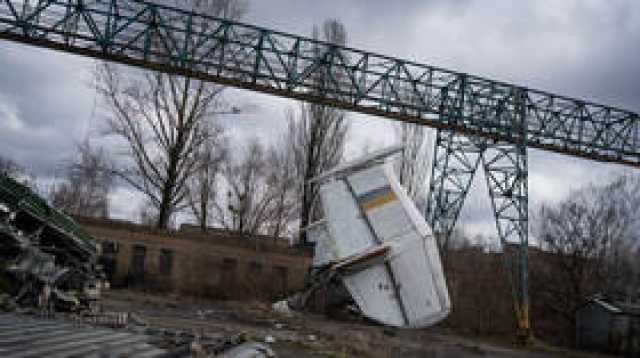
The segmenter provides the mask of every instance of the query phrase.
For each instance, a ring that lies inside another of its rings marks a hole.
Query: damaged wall
[[[105,271],[112,276],[112,285],[135,287],[151,290],[168,291],[202,297],[221,299],[276,299],[303,288],[305,275],[311,262],[311,253],[306,250],[290,248],[285,240],[276,241],[267,237],[249,237],[222,230],[213,230],[205,234],[188,228],[174,232],[161,231],[122,221],[76,218],[87,230],[102,243],[107,262],[111,256],[114,264],[112,270],[106,261]]]

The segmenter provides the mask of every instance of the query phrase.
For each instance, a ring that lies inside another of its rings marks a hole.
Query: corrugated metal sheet
[[[13,314],[0,314],[0,357],[45,357],[49,358],[70,357],[158,357],[165,356],[167,352],[148,343],[151,337],[132,333],[75,324],[60,320],[47,320]]]
[[[318,235],[318,240],[329,240],[328,244],[321,243],[316,246],[316,254],[324,258],[327,254],[320,251],[335,247],[335,259],[345,261],[356,260],[367,252],[372,252],[385,245],[389,247],[384,261],[377,260],[373,265],[363,265],[360,261],[358,271],[343,273],[343,280],[345,285],[365,315],[384,324],[405,327],[422,327],[434,324],[446,317],[450,310],[450,300],[436,242],[424,219],[399,183],[390,164],[370,163],[368,167],[360,160],[356,167],[350,169],[348,165],[343,166],[336,177],[324,176],[320,191],[320,195],[326,218],[329,237]]]
[[[329,247],[335,247],[335,254],[337,261],[360,253],[374,246],[375,242],[373,237],[365,222],[361,218],[357,203],[347,185],[343,180],[335,180],[323,184],[320,189],[320,195],[327,222],[328,231],[333,242]]]
[[[377,265],[350,275],[345,275],[343,279],[345,285],[364,314],[372,319],[382,323],[394,326],[402,326],[406,325],[402,307],[395,293],[389,272],[383,265]]]

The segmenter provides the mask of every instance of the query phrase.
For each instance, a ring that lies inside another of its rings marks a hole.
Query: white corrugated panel
[[[345,277],[343,281],[347,289],[350,293],[361,310],[370,318],[379,322],[394,326],[403,326],[404,320],[400,305],[395,295],[388,272],[383,265],[378,265]]]
[[[438,247],[435,237],[426,222],[423,216],[418,210],[398,181],[396,177],[391,163],[385,163],[385,170],[386,176],[390,179],[390,183],[402,204],[409,219],[412,223],[415,230],[416,235],[422,238],[423,249],[420,251],[424,254],[423,258],[428,266],[424,274],[430,274],[434,292],[436,295],[433,299],[434,304],[429,308],[429,313],[422,317],[421,322],[415,326],[425,326],[434,324],[443,319],[448,315],[451,309],[451,304]]]
[[[365,315],[384,324],[402,327],[422,327],[434,324],[446,317],[450,310],[450,301],[436,242],[424,219],[398,182],[390,163],[373,165],[321,184],[320,193],[330,237],[325,239],[328,243],[335,243],[337,250],[336,260],[347,259],[383,244],[391,244],[385,261],[357,272],[345,274],[343,278],[345,285]]]
[[[405,219],[411,223],[409,232],[401,237],[390,237],[386,239],[397,241],[396,250],[392,251],[391,265],[396,281],[401,283],[400,294],[408,315],[410,327],[422,327],[432,325],[445,318],[450,312],[450,300],[436,240],[426,222],[397,180],[391,163],[385,163],[384,168],[385,175],[403,209],[394,213],[399,217],[403,217],[403,225]]]
[[[361,217],[359,209],[348,187],[344,181],[334,180],[323,184],[320,188],[320,194],[328,230],[335,243],[335,253],[336,259],[342,259],[363,252],[374,245],[374,240],[370,231]]]
[[[348,176],[349,181],[352,186],[354,191],[359,195],[385,186],[389,184],[384,172],[384,167],[380,165],[378,165],[353,173]]]
[[[425,255],[424,241],[411,233],[399,240],[401,244],[392,253],[389,261],[395,278],[400,285],[399,290],[407,315],[408,321],[407,325],[411,327],[420,327],[434,324],[446,316],[449,310],[448,303],[442,300],[442,296],[434,275],[434,269]]]
[[[392,200],[383,205],[380,205],[365,211],[376,236],[382,241],[388,241],[394,238],[405,234],[413,230],[413,225],[408,216],[404,212],[403,206],[401,200]],[[366,202],[368,197],[377,195],[380,196],[389,191],[396,193],[391,186],[383,165],[376,165],[376,166],[349,176],[348,179],[355,193],[361,202]]]

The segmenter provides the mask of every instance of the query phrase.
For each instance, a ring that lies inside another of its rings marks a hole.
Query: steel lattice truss
[[[620,163],[640,167],[640,121],[636,113],[426,65],[317,41],[307,38],[206,16],[142,1],[129,0],[0,0],[0,38],[7,39],[197,78],[234,86],[435,127],[473,136],[511,143],[523,143],[527,146],[603,161]],[[325,81],[317,81],[318,74],[324,74]]]
[[[503,244],[518,243],[527,237],[528,177],[526,148],[508,143],[487,143],[486,140],[464,136],[451,131],[439,131],[437,135],[433,161],[433,173],[430,185],[430,197],[427,202],[427,218],[436,233],[449,236],[455,225],[474,177],[481,162],[485,173],[488,191],[491,197],[499,236]]]
[[[426,217],[438,237],[449,237],[454,228],[475,175],[482,164],[494,214],[499,238],[504,252],[503,257],[507,275],[511,284],[515,303],[516,316],[519,328],[524,331],[529,331],[528,266],[528,171],[526,146],[507,143],[494,143],[482,138],[472,138],[446,130],[440,130],[437,134],[434,151],[432,177],[427,204]]]

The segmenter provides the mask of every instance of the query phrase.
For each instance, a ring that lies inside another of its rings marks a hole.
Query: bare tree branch
[[[110,165],[103,149],[94,149],[87,140],[76,147],[79,157],[65,168],[65,176],[63,182],[52,187],[50,194],[52,204],[70,214],[94,217],[109,217],[109,196],[113,182],[113,177],[109,169]]]
[[[201,147],[216,139],[217,132],[212,130],[211,120],[219,103],[223,87],[194,79],[155,72],[149,72],[139,75],[131,70],[104,63],[96,70],[97,88],[111,114],[107,119],[108,133],[120,138],[126,143],[128,163],[114,169],[116,175],[146,196],[147,202],[157,209],[157,227],[166,228],[173,214],[185,208],[191,207],[189,181],[205,165],[201,161]],[[246,11],[246,4],[239,0],[175,0],[175,5],[186,10],[222,17],[237,19]],[[167,50],[178,44],[172,33],[161,33],[157,31],[150,37],[155,52]],[[205,34],[214,26],[211,21],[204,20],[193,23],[194,33]],[[198,47],[193,43],[187,43],[184,48],[193,51]],[[179,19],[166,19],[169,23]]]
[[[588,296],[595,293],[603,293],[628,296],[634,291],[637,296],[640,285],[639,278],[631,273],[638,271],[638,262],[629,255],[638,255],[630,249],[639,237],[640,220],[636,214],[637,206],[640,201],[640,180],[623,176],[604,186],[591,186],[572,193],[568,198],[556,205],[542,205],[537,215],[536,235],[543,250],[555,254],[550,262],[552,267],[547,268],[551,274],[541,278],[536,289],[548,298],[546,303],[552,309],[558,311],[573,324],[576,308]]]

